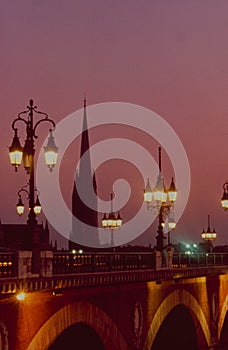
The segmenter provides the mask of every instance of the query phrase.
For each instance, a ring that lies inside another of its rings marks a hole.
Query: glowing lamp
[[[153,197],[153,193],[150,185],[149,178],[147,180],[146,188],[144,190],[144,201],[148,203],[150,203],[151,202]]]
[[[16,205],[17,212],[19,216],[22,216],[24,212],[24,205],[22,201],[21,196],[20,196],[18,200],[17,207]]]
[[[175,229],[176,225],[176,222],[169,222],[168,224],[169,230]]]
[[[41,213],[41,208],[42,210],[41,206],[38,196],[37,197],[36,202],[34,208],[35,209],[33,209],[35,214],[38,215]]]
[[[117,220],[116,218],[117,227],[121,227],[122,225],[122,219],[119,212],[118,211]]]
[[[166,188],[165,187],[164,182],[163,185],[162,198],[162,202],[165,203],[166,202],[168,197]]]
[[[111,212],[108,217],[108,227],[111,228],[115,228],[116,226],[116,221],[114,213]]]
[[[221,199],[221,204],[225,211],[226,210],[228,209],[228,182],[226,182],[223,186],[224,190],[223,195]]]
[[[104,215],[102,219],[102,225],[103,227],[107,227],[108,225],[108,220],[106,215],[104,212]]]
[[[113,193],[111,193],[111,210],[108,215],[105,212],[102,220],[102,227],[108,229],[113,230],[122,226],[122,219],[119,212],[118,212],[117,216],[113,210]]]
[[[21,147],[19,139],[17,133],[17,129],[15,129],[15,134],[13,139],[12,144],[9,148],[9,155],[11,166],[12,164],[15,168],[15,170],[16,172],[18,168],[22,161],[23,152],[23,148]]]
[[[45,160],[46,164],[48,167],[50,171],[52,171],[57,162],[58,153],[58,149],[56,145],[55,144],[54,138],[52,132],[52,130],[50,130],[50,133],[46,147],[44,147],[45,155]]]
[[[159,202],[163,200],[164,199],[165,199],[163,195],[164,191],[163,192],[164,188],[163,183],[161,175],[161,173],[159,173],[157,180],[157,181],[154,191],[154,200]]]
[[[177,197],[177,191],[174,181],[173,176],[171,182],[169,189],[168,190],[169,200],[172,202],[176,201]]]
[[[23,164],[25,169],[28,175],[29,173],[30,175],[30,171],[33,166],[33,156],[34,154],[33,145],[32,141],[28,138],[27,138],[24,145],[23,152]]]

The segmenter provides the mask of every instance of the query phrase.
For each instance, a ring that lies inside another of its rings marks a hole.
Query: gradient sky
[[[228,214],[221,209],[220,204],[223,183],[228,177],[228,44],[228,0],[175,0],[145,1],[128,0],[122,1],[99,0],[93,1],[78,0],[18,1],[13,0],[1,2],[0,17],[0,83],[1,87],[0,102],[1,123],[0,142],[0,195],[1,199],[0,216],[3,223],[25,222],[25,218],[19,220],[15,211],[18,189],[28,181],[22,168],[16,175],[8,162],[7,146],[11,144],[13,133],[10,126],[19,111],[24,110],[30,98],[34,99],[39,109],[46,112],[57,122],[72,112],[82,107],[83,94],[86,90],[89,105],[102,102],[115,101],[129,102],[146,107],[157,113],[169,123],[179,136],[187,153],[191,170],[191,190],[188,205],[176,229],[172,234],[174,240],[201,241],[200,235],[202,228],[207,226],[207,215],[211,214],[212,225],[218,232],[217,244],[228,244]],[[155,243],[155,231],[140,238],[139,243]],[[45,128],[41,127],[41,136],[37,144],[38,149],[44,135]],[[164,176],[169,179],[171,173]]]

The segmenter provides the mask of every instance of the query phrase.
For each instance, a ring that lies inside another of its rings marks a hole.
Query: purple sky
[[[227,244],[227,233],[228,214],[221,209],[220,204],[223,183],[228,177],[228,101],[227,97],[228,85],[228,21],[228,0],[184,0],[138,1],[134,0],[116,1],[99,0],[95,1],[53,0],[46,1],[23,0],[2,3],[0,14],[0,82],[1,88],[0,101],[1,123],[0,148],[0,176],[1,180],[0,191],[1,200],[0,216],[3,223],[19,222],[15,209],[18,189],[28,181],[22,168],[16,175],[8,162],[7,146],[11,145],[12,135],[11,124],[16,115],[25,108],[30,98],[34,99],[39,109],[46,112],[57,122],[72,112],[82,107],[84,90],[87,95],[89,104],[113,101],[129,102],[149,108],[164,118],[173,128],[181,139],[187,153],[191,170],[191,190],[188,205],[173,235],[176,240],[186,239],[199,242],[202,228],[207,226],[207,214],[211,214],[212,222],[218,233],[216,244]],[[143,236],[139,243],[155,243],[154,234]],[[37,148],[43,139],[46,128],[41,126]],[[165,178],[169,179],[172,174],[166,173]]]

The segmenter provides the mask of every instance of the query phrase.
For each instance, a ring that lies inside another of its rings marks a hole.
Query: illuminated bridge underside
[[[174,307],[180,304],[184,305],[188,309],[192,315],[195,326],[196,331],[200,332],[199,324],[201,327],[208,346],[210,345],[211,341],[211,337],[209,328],[206,319],[202,310],[199,304],[195,298],[191,294],[184,290],[179,289],[173,292],[163,301],[155,314],[148,333],[143,349],[146,350],[150,350],[153,344],[160,327],[163,322],[168,315]],[[198,339],[203,338],[198,335],[197,336]],[[200,344],[201,346],[204,344]]]
[[[62,333],[65,330],[69,327],[77,323],[84,323],[92,327],[97,332],[106,350],[127,350],[128,348],[120,332],[106,313],[94,305],[87,303],[77,302],[72,304],[71,304],[64,307],[57,312],[43,325],[30,344],[27,350],[47,350],[51,345]]]

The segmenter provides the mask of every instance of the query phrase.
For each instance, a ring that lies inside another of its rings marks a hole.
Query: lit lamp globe
[[[206,231],[206,233],[203,229],[201,236],[205,241],[211,241],[211,242],[215,240],[217,236],[217,234],[215,230],[215,229],[211,232]]]
[[[208,252],[212,252],[213,246],[213,241],[216,239],[217,235],[217,234],[214,228],[213,231],[210,226],[210,215],[208,215],[208,227],[206,232],[203,228],[203,230],[201,234],[201,236],[205,241],[207,249]]]
[[[108,220],[106,215],[104,212],[104,215],[102,219],[102,225],[105,229],[108,225]]]
[[[169,200],[172,202],[175,202],[177,198],[177,190],[174,182],[174,178],[172,177],[171,183],[169,188],[168,191]]]
[[[102,219],[102,227],[111,229],[120,228],[122,225],[122,219],[119,212],[118,212],[117,216],[112,212],[107,216],[105,213]]]
[[[30,174],[30,171],[32,167],[33,161],[34,151],[32,146],[31,145],[31,141],[30,143],[29,139],[26,139],[23,150],[23,161],[24,169],[26,170],[27,174]]]
[[[117,226],[117,227],[121,227],[122,225],[122,219],[119,212],[118,213],[116,220]]]
[[[163,203],[167,202],[168,197],[168,193],[164,183],[164,180],[163,182],[163,186],[162,197],[162,201]]]
[[[42,209],[41,206],[38,195],[37,197],[36,202],[34,208],[35,209],[33,209],[35,214],[38,215],[40,214]]]
[[[58,151],[58,147],[55,144],[54,138],[53,135],[52,130],[50,130],[50,134],[48,140],[47,145],[48,146],[44,147],[45,156],[45,160],[46,164],[48,167],[50,171],[52,171],[57,162]]]
[[[24,211],[24,205],[22,201],[21,197],[19,197],[18,202],[16,207],[18,215],[21,216],[23,215]]]
[[[228,193],[227,186],[225,186],[224,189],[223,195],[221,199],[221,204],[224,210],[227,210],[228,208]],[[226,185],[227,184],[228,186],[228,183],[224,184]]]
[[[116,226],[116,221],[114,213],[110,213],[108,217],[108,227],[111,228],[115,228]]]
[[[9,155],[11,166],[12,164],[15,168],[15,171],[17,171],[17,170],[20,165],[22,161],[23,152],[23,148],[21,147],[19,139],[17,134],[17,130],[16,128],[14,137],[12,143],[12,144],[9,148]]]
[[[149,177],[147,180],[146,188],[145,186],[144,193],[144,201],[148,204],[152,201],[153,195],[153,194],[149,180]]]
[[[154,200],[158,202],[165,202],[167,198],[167,196],[165,194],[164,189],[164,185],[162,180],[161,173],[159,173],[157,180],[157,182],[153,192],[154,196]]]
[[[172,221],[174,222],[169,222],[168,224],[169,230],[172,230],[176,228],[176,222]]]

